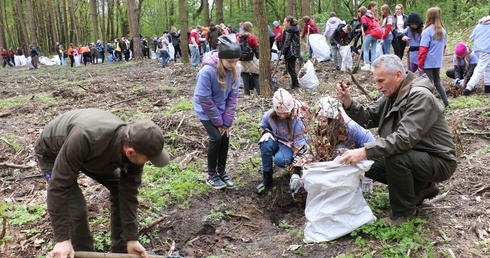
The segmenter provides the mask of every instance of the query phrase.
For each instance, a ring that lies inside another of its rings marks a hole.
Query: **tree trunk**
[[[108,0],[108,7],[107,22],[108,20],[107,29],[109,37],[109,41],[113,41],[116,37],[114,31],[114,0]]]
[[[28,13],[28,17],[30,30],[31,42],[33,45],[37,47],[38,46],[36,34],[36,30],[34,20],[33,8],[32,7],[31,0],[26,0],[27,7]]]
[[[98,40],[99,38],[98,29],[98,25],[97,0],[90,0],[90,5],[92,20],[94,40]]]
[[[204,23],[205,21],[204,25],[207,27],[208,27],[211,21],[209,13],[209,1],[207,0],[203,0],[203,5],[204,5],[203,9],[204,15]]]
[[[142,61],[143,57],[141,48],[140,37],[140,31],[138,19],[138,12],[136,7],[135,0],[128,0],[128,4],[130,16],[131,24],[132,35],[133,49],[133,56],[135,61]]]
[[[58,39],[56,31],[56,26],[54,12],[52,1],[53,0],[48,0],[48,4],[49,14],[51,31],[53,39],[53,43],[59,42],[58,41]],[[53,45],[52,45],[53,47],[55,46]]]
[[[186,7],[187,1],[185,0],[179,0],[179,6],[180,20],[181,28],[180,26],[181,34],[181,45],[182,59],[181,59],[183,63],[189,63],[188,41],[188,36],[187,32],[188,28],[188,19]]]
[[[100,0],[102,1],[101,4],[102,17],[101,18],[101,24],[102,40],[102,44],[106,44],[106,36],[105,19],[105,0]]]
[[[71,26],[73,27],[75,36],[75,40],[77,43],[81,43],[80,38],[79,32],[77,24],[77,20],[76,18],[75,11],[74,0],[70,0],[70,4],[69,6],[70,10],[71,22]]]
[[[173,17],[175,12],[175,7],[174,2],[175,1],[171,0],[169,6],[169,23],[168,21],[169,26],[168,26],[169,28],[173,27],[174,23],[173,25],[173,19],[170,19],[170,17]]]
[[[6,39],[5,34],[3,14],[2,12],[4,9],[3,7],[0,11],[0,47],[6,48],[8,50],[7,46],[6,45]]]
[[[290,15],[294,17],[294,11],[296,3],[296,1],[294,0],[288,0],[288,6],[286,16]]]
[[[223,12],[223,0],[216,0],[216,23],[219,24],[224,23]]]
[[[65,36],[66,44],[73,43],[73,35],[71,32],[69,35],[68,24],[68,16],[66,4],[66,0],[62,0],[62,9],[61,11],[60,7],[58,3],[59,14],[62,14],[62,19],[61,24],[62,22],[62,27],[61,27]]]
[[[22,9],[23,11],[21,0],[17,0],[16,2],[17,6],[18,17],[22,32],[22,33],[24,40],[25,48],[24,46],[25,54],[29,53],[28,52],[28,49],[30,45],[30,43],[24,19]]]
[[[301,3],[301,18],[305,16],[310,16],[311,11],[310,10],[310,0],[302,0]]]
[[[271,78],[270,55],[271,55],[270,48],[268,26],[266,9],[265,0],[254,0],[254,12],[256,16],[256,19],[258,31],[258,38],[261,39],[259,43],[260,53],[260,63],[259,68],[260,72],[259,77],[260,82],[261,96],[266,97],[272,97]]]

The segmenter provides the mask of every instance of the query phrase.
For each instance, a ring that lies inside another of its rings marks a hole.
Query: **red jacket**
[[[275,41],[278,42],[282,42],[283,38],[283,30],[281,26],[276,26],[278,27],[275,27],[273,31],[275,35]]]
[[[193,44],[192,39],[193,38],[194,38],[196,43],[197,43],[198,46],[200,46],[199,34],[196,29],[192,29],[189,38],[189,43],[187,44]]]
[[[319,34],[319,31],[317,26],[315,22],[310,17],[310,20],[303,25],[303,30],[301,35],[301,39],[302,41],[304,37],[308,31],[309,29],[309,34]]]

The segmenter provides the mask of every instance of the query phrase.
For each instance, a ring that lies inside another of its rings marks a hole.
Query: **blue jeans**
[[[364,63],[366,64],[370,64],[376,59],[376,55],[377,39],[373,38],[371,34],[367,35],[366,34],[363,45],[364,50],[363,51],[363,55]],[[371,53],[371,57],[370,58],[369,53]]]
[[[200,57],[199,48],[198,46],[189,45],[189,47],[191,55],[191,65],[195,67],[197,67],[198,66]]]
[[[263,172],[266,173],[272,173],[274,164],[279,167],[283,168],[287,165],[291,164],[293,160],[293,150],[290,148],[274,140],[269,140],[259,144],[261,153]]]
[[[162,66],[165,66],[168,61],[170,60],[170,56],[168,51],[166,50],[161,50],[160,52],[160,56],[162,60]]]
[[[393,40],[393,33],[390,32],[388,37],[384,40],[382,45],[383,53],[384,54],[391,54],[391,44]]]

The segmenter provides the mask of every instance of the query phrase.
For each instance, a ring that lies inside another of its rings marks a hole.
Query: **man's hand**
[[[145,249],[139,242],[140,241],[128,241],[127,244],[127,250],[128,254],[137,254],[141,256],[143,258],[148,258],[148,255]]]
[[[343,104],[346,109],[349,109],[352,103],[352,97],[350,93],[350,87],[343,82],[339,82],[338,84],[337,82],[337,92],[339,99]]]
[[[56,244],[51,252],[52,257],[57,258],[65,258],[67,257],[74,258],[75,253],[72,245],[70,240],[66,240],[66,241],[56,243]]]
[[[218,129],[220,133],[221,136],[227,135],[225,136],[229,137],[229,129],[225,127],[218,127]]]
[[[340,161],[338,162],[348,165],[354,165],[366,159],[367,156],[365,148],[357,148],[359,149],[350,150],[346,151],[341,157]]]
[[[259,143],[264,142],[269,140],[273,140],[273,141],[275,140],[271,133],[267,133],[269,132],[265,133],[264,133],[261,138],[260,137]]]

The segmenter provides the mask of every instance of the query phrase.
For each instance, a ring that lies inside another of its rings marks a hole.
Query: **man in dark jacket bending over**
[[[81,109],[68,112],[57,117],[46,126],[35,144],[35,152],[41,169],[48,181],[47,198],[47,205],[56,242],[52,254],[57,258],[73,257],[75,251],[93,251],[93,239],[89,229],[86,204],[82,192],[77,183],[78,175],[80,171],[103,185],[110,191],[111,211],[111,252],[137,254],[147,258],[146,249],[138,242],[137,195],[141,181],[144,164],[149,160],[156,166],[165,166],[169,161],[169,156],[164,147],[163,134],[161,129],[150,120],[142,120],[130,123],[126,123],[111,113],[97,109]]]
[[[352,118],[359,124],[369,128],[378,127],[379,138],[369,143],[365,143],[363,148],[351,150],[344,153],[340,161],[346,164],[355,164],[365,159],[371,159],[376,161],[365,176],[388,185],[389,194],[392,216],[382,219],[388,225],[398,225],[416,216],[417,212],[416,206],[421,204],[424,199],[436,196],[440,192],[434,182],[441,182],[450,178],[456,169],[457,165],[454,142],[444,117],[444,107],[433,94],[434,87],[427,76],[418,77],[410,71],[407,75],[401,61],[396,55],[382,55],[372,64],[374,68],[373,76],[376,83],[376,87],[383,95],[380,99],[367,108],[352,100],[349,89],[345,84],[337,84],[337,91],[347,113]]]

